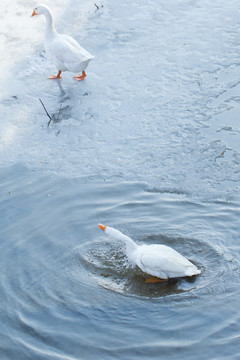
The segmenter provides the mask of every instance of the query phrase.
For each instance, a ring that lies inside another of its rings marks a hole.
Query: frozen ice
[[[206,0],[198,1],[187,0],[162,2],[155,0],[147,1],[106,1],[98,3],[99,9],[90,1],[61,0],[56,3],[45,1],[52,9],[57,30],[71,35],[95,57],[87,69],[87,78],[79,83],[73,80],[73,73],[63,73],[62,81],[51,81],[46,78],[57,71],[43,50],[44,17],[29,17],[35,4],[30,1],[16,0],[9,2],[2,0],[0,17],[1,85],[0,106],[1,115],[0,132],[0,166],[21,162],[28,167],[69,177],[80,177],[91,180],[142,180],[159,188],[177,188],[179,192],[191,192],[194,196],[233,199],[239,195],[239,155],[240,151],[238,114],[240,105],[239,96],[240,49],[239,40],[239,8],[237,0],[210,2]],[[38,98],[43,101],[53,120],[48,128],[48,118]]]

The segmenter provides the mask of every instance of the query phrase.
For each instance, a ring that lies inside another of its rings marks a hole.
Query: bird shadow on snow
[[[50,81],[54,81],[54,91],[52,91],[51,97],[38,97],[46,114],[48,118],[47,128],[51,124],[61,123],[62,121],[73,120],[79,122],[84,118],[88,118],[93,116],[91,110],[85,108],[86,102],[82,99],[87,97],[92,93],[85,86],[77,91],[76,92],[76,88],[79,84],[72,86],[67,83],[63,85],[61,80],[48,80]]]
[[[49,119],[48,124],[48,128],[51,123],[57,123],[67,119],[71,118],[71,109],[70,102],[71,96],[64,89],[60,81],[59,80],[55,81],[55,82],[59,88],[59,93],[60,94],[56,95],[58,106],[57,104],[57,108],[49,113],[47,109],[47,104],[46,106],[44,102],[45,101],[40,98],[39,99],[42,105],[45,112]]]

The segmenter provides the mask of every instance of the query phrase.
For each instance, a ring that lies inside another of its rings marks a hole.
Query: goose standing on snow
[[[60,79],[62,71],[81,72],[83,74],[79,74],[73,77],[79,81],[83,80],[86,76],[85,71],[89,63],[93,56],[83,48],[71,37],[67,35],[58,33],[54,26],[53,17],[50,9],[45,5],[42,4],[35,7],[33,11],[32,16],[40,15],[44,15],[46,19],[46,24],[44,44],[45,49],[58,69],[58,75],[51,75],[48,79]]]
[[[201,272],[197,267],[175,250],[167,246],[158,244],[144,245],[137,245],[132,239],[113,228],[98,223],[99,228],[103,230],[105,234],[114,239],[125,243],[127,255],[130,261],[135,265],[136,265],[144,272],[155,277],[146,280],[146,282],[154,282],[165,281],[170,278],[174,278],[192,276],[200,274]]]

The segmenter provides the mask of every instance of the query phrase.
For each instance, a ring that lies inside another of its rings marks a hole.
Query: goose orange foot
[[[82,81],[87,75],[86,75],[85,71],[82,71],[82,75],[79,74],[73,77],[75,79],[78,81]]]
[[[153,277],[151,278],[147,278],[145,281],[145,283],[155,283],[162,282],[166,282],[170,279],[161,279],[157,277]]]
[[[47,78],[50,79],[62,79],[61,74],[62,70],[61,72],[60,69],[57,75],[51,75]]]

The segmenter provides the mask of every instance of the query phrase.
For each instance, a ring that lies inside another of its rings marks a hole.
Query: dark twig
[[[96,8],[96,10],[97,12],[100,8],[100,6],[95,3],[94,4]],[[103,5],[101,5],[101,8],[103,8]]]
[[[48,128],[52,120],[52,117],[51,117],[46,109],[45,105],[44,104],[40,98],[39,99],[39,100],[41,103],[46,113],[50,120],[49,121],[47,126]]]

